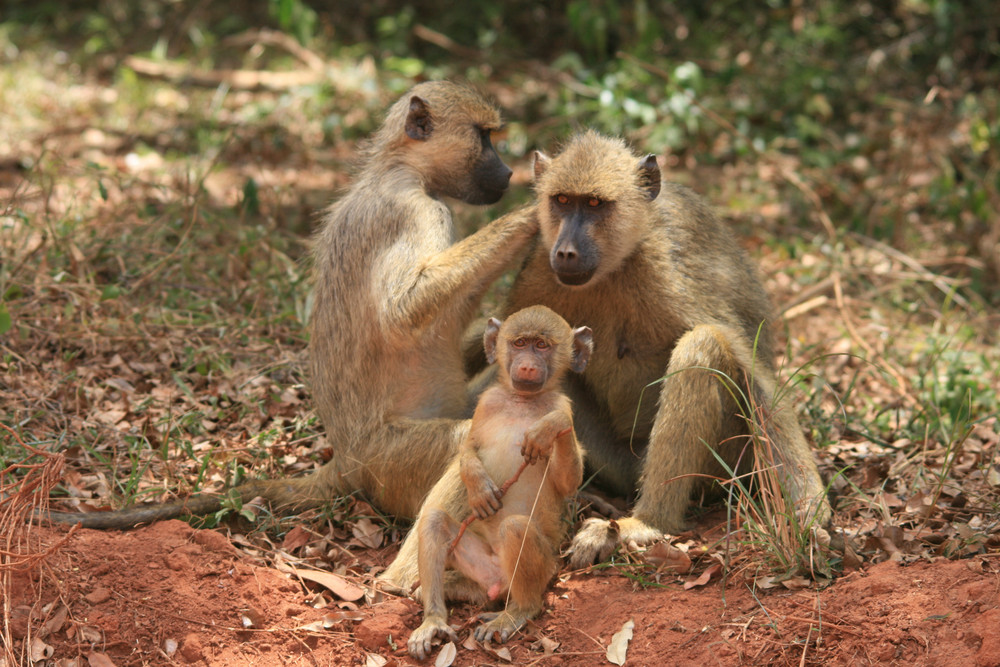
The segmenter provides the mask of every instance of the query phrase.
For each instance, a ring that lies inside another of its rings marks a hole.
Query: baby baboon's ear
[[[489,364],[495,363],[497,354],[497,344],[499,331],[502,323],[499,319],[492,317],[488,321],[485,329],[483,339],[486,358]]]
[[[593,348],[593,337],[591,328],[583,326],[573,330],[573,349],[570,367],[574,372],[581,373],[585,370],[590,360]]]

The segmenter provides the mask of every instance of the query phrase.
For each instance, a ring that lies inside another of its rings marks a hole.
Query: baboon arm
[[[539,458],[550,457],[548,477],[555,491],[561,496],[567,496],[574,492],[582,480],[582,456],[573,431],[571,412],[567,403],[564,407],[551,411],[535,423],[526,433],[522,452],[527,460],[533,461]]]
[[[582,452],[576,440],[574,432],[570,430],[557,437],[553,454],[554,459],[552,466],[555,473],[552,477],[553,488],[561,496],[565,497],[574,493],[579,487],[582,482],[583,474],[583,459]]]
[[[382,268],[390,274],[389,282],[394,283],[394,288],[385,291],[396,296],[386,300],[383,313],[387,325],[401,328],[420,329],[435,319],[445,319],[457,311],[461,313],[469,310],[477,304],[488,287],[526,247],[537,230],[537,224],[531,208],[523,208],[498,219],[482,229],[438,253],[418,259],[415,263],[399,261],[403,257],[389,257]]]
[[[502,494],[500,490],[491,478],[473,446],[468,442],[463,445],[463,450],[460,456],[460,471],[462,480],[466,488],[470,508],[477,518],[484,519],[496,513],[502,506],[501,500]]]

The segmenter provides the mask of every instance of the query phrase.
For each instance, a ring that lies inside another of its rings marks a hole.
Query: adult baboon
[[[800,509],[828,513],[822,481],[793,409],[776,392],[769,300],[750,260],[702,199],[683,186],[663,182],[654,156],[638,158],[620,141],[587,131],[573,138],[554,160],[536,152],[535,165],[539,242],[512,287],[505,312],[513,312],[531,304],[545,304],[568,321],[592,328],[595,342],[592,359],[584,375],[568,379],[575,421],[588,464],[600,485],[622,495],[638,494],[631,516],[616,522],[589,520],[573,540],[571,563],[578,566],[606,556],[617,542],[649,543],[665,532],[680,532],[688,504],[706,473],[725,476],[710,447],[732,466],[749,463],[747,409],[733,397],[752,396],[756,408],[766,411],[761,424],[782,467],[781,477]]]
[[[251,482],[236,489],[244,500],[263,495],[277,508],[299,508],[319,504],[335,496],[360,490],[383,510],[397,516],[412,517],[468,432],[467,410],[470,403],[459,348],[463,332],[475,314],[484,293],[538,231],[533,217],[520,212],[506,216],[456,243],[451,213],[441,198],[450,197],[475,205],[498,202],[508,186],[511,170],[501,161],[491,142],[491,133],[501,128],[498,109],[470,87],[447,82],[428,82],[417,85],[392,106],[365,153],[358,176],[344,197],[328,209],[315,240],[315,291],[310,346],[312,389],[316,407],[335,455],[319,472],[302,478]],[[219,497],[200,494],[184,501],[105,514],[52,514],[52,520],[96,527],[124,527],[186,513],[199,514],[220,509]]]

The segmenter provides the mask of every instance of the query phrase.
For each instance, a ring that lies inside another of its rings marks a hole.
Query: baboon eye
[[[547,341],[543,340],[538,340],[535,344],[536,349],[542,350],[547,349],[549,348],[549,344]]]
[[[588,206],[594,208],[601,206],[604,202],[602,200],[596,197],[592,197],[588,199]]]
[[[559,204],[563,205],[567,205],[569,202],[569,197],[563,194],[559,194],[557,195],[556,196],[556,200]]]
[[[517,338],[512,341],[512,345],[517,348],[524,348],[527,344],[526,338]]]

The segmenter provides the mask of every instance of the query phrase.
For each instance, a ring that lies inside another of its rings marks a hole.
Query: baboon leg
[[[742,368],[737,358],[740,352],[734,350],[740,339],[725,327],[713,325],[699,325],[679,339],[673,351],[660,392],[658,409],[650,436],[639,484],[639,496],[631,516],[620,520],[613,526],[606,520],[592,519],[587,521],[572,541],[570,563],[575,568],[606,559],[619,543],[645,544],[660,538],[664,532],[677,533],[683,529],[685,512],[695,486],[705,480],[694,475],[719,468],[709,448],[716,448],[735,433],[737,407],[730,392],[738,394],[727,378],[743,383]]]
[[[379,455],[366,460],[347,461],[342,467],[355,466],[342,474],[346,492],[359,488],[380,510],[399,518],[411,518],[416,516],[425,497],[444,472],[468,433],[471,421],[444,419],[397,419],[386,424],[372,434],[371,439],[379,443],[375,447],[369,442],[362,451],[378,451]]]
[[[502,611],[480,615],[486,622],[478,626],[474,632],[476,639],[483,641],[499,635],[499,641],[504,642],[542,609],[544,592],[550,580],[558,569],[558,565],[543,537],[525,515],[516,515],[506,518],[500,527],[498,538],[498,557],[504,580],[509,582],[510,601]],[[495,599],[504,591],[490,592],[490,597]]]
[[[632,516],[657,531],[675,533],[683,530],[685,512],[695,488],[706,483],[706,478],[694,475],[714,471],[724,474],[710,448],[720,452],[731,466],[736,464],[746,439],[735,437],[740,431],[740,407],[733,397],[739,396],[746,379],[756,372],[770,374],[762,363],[759,369],[744,367],[742,361],[749,358],[750,351],[741,349],[744,341],[737,333],[719,325],[703,325],[694,328],[681,338],[674,349],[660,395],[658,410],[651,433],[640,483],[640,493]],[[744,460],[751,462],[753,453],[748,451]]]
[[[431,652],[433,639],[440,636],[457,642],[457,636],[446,620],[448,615],[444,590],[444,577],[448,558],[448,544],[458,530],[457,523],[443,510],[430,508],[421,518],[414,529],[420,531],[423,539],[420,540],[418,558],[420,575],[422,583],[420,596],[424,611],[423,619],[420,626],[408,638],[408,649],[411,655],[422,660]]]

